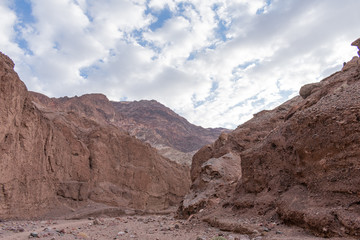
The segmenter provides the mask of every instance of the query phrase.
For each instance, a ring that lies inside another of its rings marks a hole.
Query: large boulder
[[[202,164],[199,176],[194,183],[189,193],[186,195],[178,212],[182,216],[188,216],[199,211],[204,208],[211,206],[215,203],[219,203],[220,199],[225,199],[226,196],[221,194],[225,185],[235,185],[241,177],[241,159],[239,155],[232,152],[230,152],[218,158],[211,158]]]

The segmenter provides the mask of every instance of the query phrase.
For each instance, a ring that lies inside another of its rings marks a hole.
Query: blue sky
[[[193,123],[206,127],[224,127],[233,128],[252,117],[253,114],[264,109],[270,109],[298,94],[299,88],[306,83],[318,81],[330,74],[341,69],[343,62],[350,60],[357,50],[349,44],[360,36],[359,21],[360,0],[352,0],[185,0],[1,0],[0,5],[0,51],[10,56],[16,64],[16,70],[29,89],[54,97],[81,95],[87,93],[102,93],[112,100],[126,100],[155,99],[169,107]]]

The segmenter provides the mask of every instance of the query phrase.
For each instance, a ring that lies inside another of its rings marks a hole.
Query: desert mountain
[[[331,75],[320,82],[306,85],[300,89],[300,95],[286,102],[273,110],[260,112],[247,122],[239,126],[229,134],[222,134],[214,143],[204,147],[194,155],[191,172],[192,184],[190,192],[185,198],[179,210],[179,215],[186,216],[197,213],[199,217],[213,225],[228,230],[245,233],[266,233],[279,223],[292,224],[309,230],[316,235],[327,237],[337,236],[342,237],[350,235],[357,237],[360,233],[360,149],[360,57],[355,57],[344,65],[342,70]],[[360,47],[360,39],[352,44]]]
[[[128,208],[147,211],[159,211],[178,204],[189,188],[188,168],[180,165],[161,156],[154,148],[131,136],[115,126],[107,123],[122,118],[114,113],[112,104],[102,95],[88,95],[82,97],[83,105],[72,104],[78,99],[69,100],[65,98],[54,101],[42,95],[36,96],[47,104],[34,103],[34,94],[29,93],[26,87],[14,71],[14,62],[9,58],[0,52],[0,219],[17,218],[28,218],[44,216],[50,211],[76,211],[76,207],[94,204],[121,209]],[[101,107],[95,111],[86,105],[86,101],[94,102]]]
[[[49,98],[42,94],[31,92],[32,99],[39,108],[43,111],[73,112],[77,114],[105,125],[109,124],[117,127],[137,138],[148,143],[152,146],[157,149],[160,154],[168,158],[181,164],[190,166],[193,154],[203,146],[216,140],[222,131],[229,131],[221,128],[212,129],[208,128],[206,129],[192,124],[165,106],[154,100],[148,101],[144,100],[131,102],[110,102],[105,95],[99,94],[87,94],[79,97]]]

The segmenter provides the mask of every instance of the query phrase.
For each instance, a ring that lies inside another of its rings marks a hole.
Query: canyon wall
[[[13,70],[14,64],[6,55],[0,54],[0,149],[0,219],[41,217],[50,210],[64,207],[64,204],[72,201],[79,202],[95,202],[105,204],[109,206],[120,207],[142,210],[160,211],[177,204],[189,189],[189,174],[188,168],[173,162],[159,155],[156,149],[131,136],[117,127],[102,121],[95,117],[90,118],[76,111],[56,108],[46,108],[42,105],[33,101],[33,94],[28,92],[24,84]]]

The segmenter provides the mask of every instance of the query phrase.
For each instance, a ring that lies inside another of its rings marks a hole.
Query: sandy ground
[[[0,239],[15,239],[19,240],[24,239],[65,240],[80,239],[99,240],[106,239],[112,239],[127,240],[132,239],[165,240],[210,240],[214,239],[221,240],[255,240],[270,239],[275,240],[288,239],[301,240],[319,240],[324,238],[317,238],[299,228],[289,227],[282,225],[277,226],[270,230],[266,229],[262,232],[250,236],[227,232],[211,227],[207,224],[195,218],[188,220],[180,220],[176,219],[171,215],[151,215],[147,216],[125,216],[113,218],[90,218],[82,220],[59,220],[37,221],[10,221],[0,222]],[[215,238],[220,236],[224,238]]]

